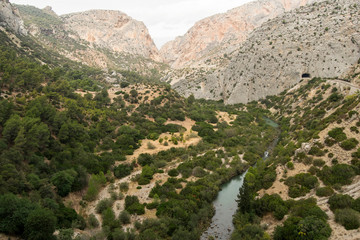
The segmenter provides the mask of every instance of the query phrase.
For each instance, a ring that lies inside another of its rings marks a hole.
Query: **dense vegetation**
[[[317,205],[316,198],[308,198],[315,194],[320,197],[329,198],[327,205],[335,213],[335,221],[349,230],[358,228],[360,219],[357,205],[359,200],[347,195],[338,194],[344,185],[352,184],[355,176],[359,174],[359,150],[355,150],[359,144],[358,139],[349,137],[347,131],[356,133],[359,125],[356,108],[360,102],[359,94],[344,96],[335,88],[323,80],[315,78],[305,83],[296,91],[284,92],[278,96],[270,96],[260,102],[268,108],[274,108],[277,112],[275,116],[280,126],[281,132],[279,141],[271,156],[267,161],[250,170],[246,176],[244,185],[240,190],[238,198],[238,210],[233,219],[235,230],[231,239],[269,239],[270,237],[266,232],[266,227],[260,222],[263,216],[270,215],[277,220],[282,220],[286,214],[288,218],[282,223],[278,223],[273,235],[273,239],[327,239],[331,233],[331,228],[327,222],[328,216]],[[290,200],[284,201],[278,194],[272,195],[265,194],[259,197],[259,190],[269,188],[272,184],[273,179],[268,186],[264,186],[265,179],[255,177],[266,174],[279,165],[283,171],[278,177],[288,190],[286,194],[290,198],[296,198],[302,197],[307,200]],[[336,149],[341,149],[345,151],[356,151],[352,154],[353,160],[341,156],[341,162],[336,158]],[[296,169],[295,164],[304,166],[309,171],[288,176],[288,172]],[[309,145],[308,151],[304,149],[302,144]],[[320,136],[321,132],[325,133],[324,140]],[[327,186],[319,187],[320,182]],[[311,91],[316,93],[311,98]]]
[[[61,230],[57,238],[65,238],[72,235],[73,229],[103,228],[96,237],[106,236],[110,239],[119,239],[124,236],[131,240],[136,234],[138,239],[168,238],[181,239],[185,234],[191,239],[197,239],[213,214],[212,203],[217,194],[220,185],[246,169],[248,164],[243,163],[238,155],[244,153],[250,165],[257,161],[276,134],[273,128],[269,127],[263,119],[263,115],[271,115],[268,111],[249,105],[246,111],[239,110],[242,106],[225,106],[219,102],[196,101],[193,97],[183,99],[168,87],[156,84],[148,86],[159,95],[151,100],[139,93],[133,83],[144,79],[138,74],[123,71],[125,81],[120,84],[123,90],[116,93],[117,97],[112,101],[109,97],[106,83],[98,81],[103,73],[91,68],[41,65],[32,56],[4,46],[0,46],[0,78],[1,84],[0,107],[0,207],[0,231],[10,235],[17,235],[27,239],[51,239],[56,228]],[[110,198],[98,202],[95,212],[100,215],[100,219],[93,214],[87,216],[76,211],[63,200],[72,192],[82,192],[82,198],[78,204],[85,210],[89,202],[96,200],[100,189],[116,179],[122,179],[140,168],[141,172],[134,180],[139,187],[148,185],[156,173],[163,173],[168,163],[180,159],[181,163],[167,174],[171,177],[163,184],[157,183],[150,193],[153,203],[145,204],[136,197],[127,194],[128,184],[121,184],[121,194],[112,193]],[[155,155],[143,154],[134,162],[126,162],[126,155],[132,155],[144,139],[156,140],[165,146],[171,143],[174,147]],[[183,121],[187,118],[197,121],[192,130],[195,137],[199,135],[203,140],[200,144],[186,148],[175,148],[177,144],[186,141],[181,124],[166,124],[166,120]],[[145,209],[156,209],[157,219],[135,224],[135,229],[124,233],[121,226],[130,222],[130,214],[144,215]],[[225,111],[236,116],[231,124],[218,120],[216,111]],[[115,202],[124,198],[125,211],[116,217],[113,207]],[[158,138],[163,133],[172,134],[169,139]],[[82,96],[74,90],[93,91]],[[187,181],[190,176],[196,177],[197,181]]]
[[[260,219],[270,214],[277,221],[287,219],[278,225],[272,234],[273,239],[327,239],[331,233],[327,214],[319,208],[313,195],[328,198],[328,206],[335,215],[335,221],[349,230],[359,228],[360,200],[339,192],[343,186],[351,184],[356,175],[360,175],[360,152],[359,143],[352,133],[357,133],[360,121],[346,130],[343,123],[358,115],[354,108],[360,103],[359,95],[344,96],[335,88],[320,79],[312,79],[298,90],[244,105],[225,106],[222,102],[195,100],[193,96],[182,98],[167,85],[159,84],[155,77],[157,73],[146,77],[132,71],[121,71],[122,78],[114,98],[110,99],[109,84],[101,80],[109,74],[95,69],[65,62],[60,57],[48,65],[39,63],[39,56],[16,48],[1,32],[0,60],[0,232],[28,239],[71,239],[75,230],[79,229],[91,234],[93,239],[199,239],[214,213],[212,204],[222,184],[248,169],[243,186],[238,195],[238,210],[234,218],[235,230],[231,239],[270,239]],[[286,186],[288,201],[277,194],[259,194],[259,190],[271,188],[277,179]],[[144,152],[135,158],[131,158],[143,144],[147,140],[147,150],[157,149],[154,143],[166,149],[152,154]],[[335,157],[332,147],[348,152],[352,159],[345,160]],[[305,165],[308,172],[286,175],[299,164]],[[184,134],[186,130],[181,124],[189,119],[195,121],[188,136]],[[146,202],[133,191],[149,188]],[[219,116],[218,111],[229,113],[232,121],[222,121]],[[271,143],[271,156],[265,162],[261,157]],[[202,138],[197,145],[180,145],[196,137]],[[276,119],[280,130],[269,125],[266,116]],[[151,212],[155,217],[136,222],[138,217]],[[37,45],[29,39],[22,40],[29,49]],[[99,192],[109,188],[108,196],[99,200]],[[303,142],[311,145],[309,151],[301,150]],[[315,89],[317,94],[308,100],[309,92]],[[300,98],[305,104],[293,107]],[[162,182],[154,180],[160,175],[164,177]],[[87,234],[81,235],[77,239],[88,239]],[[77,200],[69,203],[69,194]],[[284,170],[282,175],[277,175],[279,167]],[[54,230],[59,230],[59,235],[53,236]],[[271,107],[276,111],[274,116],[270,111]],[[146,91],[141,91],[141,86],[145,86]]]

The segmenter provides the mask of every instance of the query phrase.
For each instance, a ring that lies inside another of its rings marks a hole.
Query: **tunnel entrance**
[[[312,76],[308,73],[303,73],[302,76],[302,78],[309,78]]]

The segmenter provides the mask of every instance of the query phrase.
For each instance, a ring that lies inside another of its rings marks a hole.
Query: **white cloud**
[[[31,5],[41,8],[50,5],[57,14],[63,14],[88,10],[93,9],[104,9],[119,10],[138,20],[143,21],[146,25],[155,42],[158,47],[180,35],[185,34],[188,29],[197,21],[206,17],[219,13],[224,12],[232,8],[237,7],[251,0],[168,0],[117,0],[119,1],[108,0],[94,1],[84,0],[10,0],[11,3]]]

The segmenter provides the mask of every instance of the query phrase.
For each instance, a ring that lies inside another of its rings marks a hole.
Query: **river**
[[[239,190],[242,187],[244,178],[247,172],[247,171],[242,174],[233,178],[229,182],[222,185],[217,197],[213,203],[215,210],[215,214],[212,219],[211,225],[201,236],[200,240],[206,240],[210,239],[225,240],[229,239],[234,229],[234,226],[232,222],[233,216],[236,212],[237,208],[237,203],[236,201]],[[277,145],[278,139],[277,137],[269,146],[267,151],[264,154],[263,159],[266,160],[271,153],[273,148]],[[275,128],[279,127],[277,123],[268,118],[264,118],[267,124]]]

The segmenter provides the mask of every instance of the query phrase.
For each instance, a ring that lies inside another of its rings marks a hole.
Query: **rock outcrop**
[[[17,8],[11,5],[8,0],[0,0],[0,26],[11,29],[13,31],[18,34],[25,35],[27,35],[27,32],[24,26],[24,23],[20,16],[20,14]]]
[[[246,4],[222,14],[218,14],[201,20],[194,25],[184,36],[178,37],[173,41],[168,42],[160,49],[160,53],[166,62],[170,64],[173,68],[181,68],[206,59],[213,55],[222,55],[235,49],[238,45],[246,40],[249,34],[256,28],[268,20],[273,18],[287,11],[303,6],[308,3],[314,2],[314,0],[260,0]]]
[[[145,25],[141,22],[133,19],[124,13],[119,11],[101,10],[92,10],[79,13],[68,14],[61,16],[65,24],[65,29],[76,33],[77,34],[72,36],[77,40],[83,40],[88,42],[93,46],[107,49],[111,51],[128,53],[128,54],[141,56],[145,58],[149,58],[156,61],[161,61],[158,51]]]
[[[30,35],[40,44],[46,48],[56,52],[74,61],[80,62],[87,65],[103,69],[110,69],[135,70],[145,74],[149,73],[151,69],[160,69],[163,65],[157,49],[150,36],[147,29],[143,23],[135,20],[123,13],[118,11],[95,10],[58,16],[50,7],[40,9],[31,6],[17,5],[22,17],[25,22]]]
[[[237,51],[231,55],[231,61],[225,70],[220,70],[207,76],[193,80],[183,79],[174,84],[173,87],[186,97],[193,93],[196,98],[201,98],[218,100],[223,99],[227,104],[244,103],[277,94],[299,82],[303,78],[321,77],[326,78],[344,78],[359,60],[360,56],[360,20],[358,0],[340,0],[336,1],[324,1],[293,10],[265,23],[253,31],[249,37]]]

